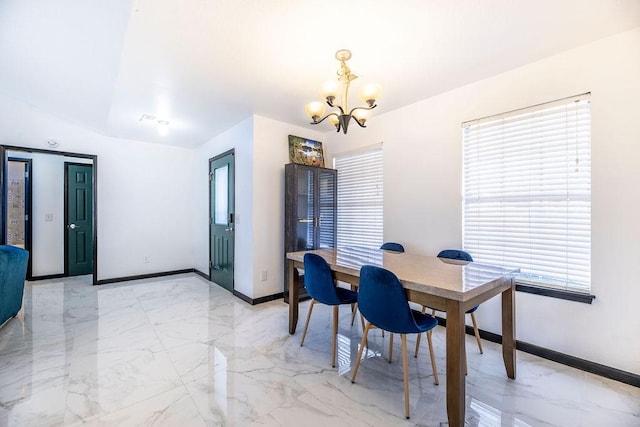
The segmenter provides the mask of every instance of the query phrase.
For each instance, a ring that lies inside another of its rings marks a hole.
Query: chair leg
[[[355,325],[354,324],[355,319],[357,311],[357,303],[355,303],[351,305],[352,307],[352,313],[351,326]]]
[[[339,305],[335,305],[333,309],[333,334],[332,357],[332,367],[335,368],[336,364],[337,337],[338,328],[339,312]]]
[[[394,334],[392,333],[390,333],[389,338],[389,360],[388,358],[389,363],[392,363],[393,349],[393,338]]]
[[[476,320],[475,313],[470,313],[475,335],[480,353],[483,354],[483,352],[479,331]]]
[[[418,334],[417,341],[415,357],[417,357],[420,340],[420,334]],[[422,306],[422,314],[426,314],[426,310],[427,308],[426,306]],[[435,311],[436,310],[432,310],[432,317],[434,316],[433,314]]]
[[[415,357],[417,357],[419,353],[419,348],[421,341],[421,334],[418,334],[417,339],[415,353]],[[435,318],[436,309],[432,309],[431,316]],[[427,306],[423,306],[422,313],[425,314]],[[429,341],[431,342],[431,331],[429,331],[428,334]],[[433,356],[432,354],[432,358],[433,360]]]
[[[306,335],[310,319],[315,301],[314,299],[311,299],[307,317],[304,328],[301,340],[300,346],[304,346],[303,345]]]
[[[408,420],[410,417],[410,412],[409,389],[407,349],[406,334],[401,334],[402,350],[403,369],[404,389],[405,411],[405,415]]]
[[[351,326],[355,325],[354,324],[354,322],[357,312],[357,303],[354,304],[355,309],[352,312]],[[365,324],[364,318],[361,314],[360,317],[362,329],[364,332]]]
[[[419,348],[421,341],[421,334],[418,334],[417,339],[415,353],[415,357],[417,357],[419,352]],[[436,309],[432,309],[432,311],[431,316],[435,318]],[[424,313],[425,315],[427,306],[423,306],[422,311],[423,315]]]
[[[417,337],[415,352],[414,358],[415,357],[417,358],[421,341],[421,334],[418,334]],[[422,306],[422,311],[421,309],[422,314],[425,314],[426,312],[426,306]],[[432,311],[435,312],[435,310]]]
[[[431,361],[433,374],[434,376],[434,384],[437,385],[439,384],[439,380],[437,370],[435,357],[432,342],[432,332],[431,330],[426,333],[427,337],[430,354]]]
[[[360,364],[362,358],[362,354],[365,347],[365,343],[367,342],[367,336],[369,331],[371,327],[371,323],[367,323],[365,328],[363,332],[363,335],[361,340],[360,347],[357,358],[356,363],[352,377],[351,382],[354,383]]]

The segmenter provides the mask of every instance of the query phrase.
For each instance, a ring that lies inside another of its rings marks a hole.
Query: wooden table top
[[[287,253],[287,259],[303,263],[304,253],[314,253],[323,257],[335,271],[358,277],[360,268],[364,265],[375,265],[391,271],[397,276],[405,288],[457,301],[464,302],[500,286],[504,279],[513,277],[520,271],[491,265],[440,258],[433,256],[426,256],[407,253],[399,253],[372,248],[354,247],[346,247],[334,249],[325,249]]]

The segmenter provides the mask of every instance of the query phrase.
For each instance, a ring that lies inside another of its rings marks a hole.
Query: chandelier
[[[366,106],[361,106],[355,107],[349,110],[348,105],[348,94],[350,83],[358,77],[352,73],[346,63],[352,56],[349,50],[344,49],[336,52],[335,57],[340,63],[340,67],[337,72],[338,78],[324,83],[320,91],[321,96],[329,106],[338,110],[325,115],[326,107],[324,103],[319,101],[309,103],[305,105],[305,112],[312,120],[311,124],[318,124],[327,119],[331,124],[335,126],[339,133],[341,129],[345,135],[352,117],[360,127],[364,127],[370,111],[377,106],[376,101],[380,93],[380,86],[373,84],[368,84],[361,87],[360,92],[361,99],[365,102]],[[336,105],[336,101],[338,96],[340,97]]]

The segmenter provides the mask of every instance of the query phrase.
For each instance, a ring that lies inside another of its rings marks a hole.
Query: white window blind
[[[378,247],[382,244],[383,234],[383,153],[381,145],[372,149],[355,153],[339,155],[334,158],[334,168],[338,170],[337,197],[337,247],[349,246]]]
[[[586,94],[513,112],[469,122],[463,124],[463,246],[477,261],[522,269],[517,282],[588,293],[590,289],[591,197],[591,152],[590,95]]]

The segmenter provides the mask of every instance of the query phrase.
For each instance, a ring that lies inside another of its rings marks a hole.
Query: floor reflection
[[[216,405],[221,411],[226,419],[228,415],[227,402],[228,395],[227,390],[228,375],[227,374],[227,359],[221,351],[214,346],[210,346],[213,352],[214,368],[212,374],[214,387],[213,392],[210,396],[214,398],[212,404]]]
[[[469,404],[469,408],[467,416],[470,425],[481,427],[511,426],[518,427],[532,427],[531,425],[513,416],[513,414],[504,412],[472,397],[468,397]]]
[[[26,285],[24,321],[13,319],[0,329],[0,426],[53,425],[264,425],[268,426],[331,425],[364,426],[409,425],[446,426],[446,380],[434,386],[428,351],[421,352],[417,358],[409,357],[411,421],[404,420],[402,367],[399,338],[394,341],[394,363],[388,363],[389,337],[373,330],[356,384],[351,383],[350,374],[359,350],[362,330],[358,321],[352,326],[349,306],[341,308],[337,353],[337,369],[331,368],[331,307],[318,306],[304,347],[300,347],[300,331],[292,337],[287,333],[288,307],[282,300],[251,306],[198,276],[189,274],[93,287],[87,278],[43,281]],[[518,380],[506,379],[500,346],[485,341],[485,354],[468,352],[469,372],[467,379],[467,425],[480,426],[596,425],[639,426],[640,389],[591,375],[526,354],[518,353]],[[445,377],[445,328],[437,327],[432,334],[440,376]],[[413,348],[416,337],[409,337],[408,348]],[[303,313],[310,302],[301,303]]]

